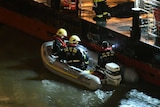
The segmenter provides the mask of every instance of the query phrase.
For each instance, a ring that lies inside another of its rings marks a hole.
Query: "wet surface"
[[[29,35],[12,28],[8,27],[4,25],[0,25],[0,107],[107,107],[105,106],[113,107],[160,107],[160,92],[159,94],[160,87],[149,84],[143,81],[139,81],[138,83],[132,84],[122,82],[120,86],[115,87],[106,85],[103,89],[99,89],[94,91],[91,91],[85,88],[73,83],[53,74],[46,69],[43,64],[41,59],[40,52],[40,45],[44,42]]]
[[[111,17],[111,18],[106,20],[106,24],[102,24],[98,23],[98,25],[102,26],[111,30],[112,30],[129,37],[131,36],[132,24],[133,23],[132,20],[134,18],[130,17]],[[93,19],[94,15],[95,17],[95,13],[92,9],[93,4],[92,1],[86,0],[87,1],[82,0],[82,4],[81,7],[83,11],[79,12],[81,13],[80,16],[83,19],[88,21],[92,23],[96,23],[97,24]],[[149,33],[148,28],[144,27],[141,27],[141,36],[140,41],[141,41],[148,44],[152,45],[156,45],[155,42],[156,42],[156,38],[155,36],[151,36]],[[108,3],[109,7],[113,7],[117,5],[118,4],[128,2],[134,1],[132,0],[107,0],[107,5]],[[126,11],[127,10],[131,7],[126,7]],[[122,7],[118,9],[124,8]],[[143,21],[142,19],[141,21]]]

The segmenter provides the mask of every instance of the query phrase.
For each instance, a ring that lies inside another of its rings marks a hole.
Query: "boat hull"
[[[69,66],[69,65],[59,61],[55,58],[54,57],[51,52],[52,51],[51,48],[52,41],[48,42],[46,42],[42,44],[41,48],[41,52],[42,60],[46,68],[51,71],[51,72],[64,78],[71,81],[83,86],[84,86],[91,90],[95,90],[101,88],[102,86],[101,81],[97,76],[93,75],[86,71],[84,71],[78,68],[71,66]]]

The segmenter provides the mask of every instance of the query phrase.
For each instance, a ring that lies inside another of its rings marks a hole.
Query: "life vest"
[[[66,48],[64,47],[67,47],[66,43],[58,36],[54,36],[53,39],[53,40],[57,40],[55,39],[59,40],[62,46],[62,47]]]
[[[114,56],[114,51],[112,51],[112,47],[108,47],[104,49],[103,48],[101,52],[103,52],[101,54],[102,58],[107,57]]]
[[[77,63],[82,61],[82,54],[80,50],[76,47],[76,44],[69,44],[65,49],[64,47],[64,51],[66,54],[66,59],[68,63],[75,63],[76,62]]]
[[[108,63],[114,61],[114,51],[112,51],[112,48],[106,48],[104,49],[99,53],[98,58],[98,65],[103,68],[105,68],[106,63]]]

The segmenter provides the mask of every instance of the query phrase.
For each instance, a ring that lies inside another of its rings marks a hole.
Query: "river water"
[[[106,86],[102,89],[94,90],[96,91],[91,91],[83,87],[66,80],[58,76],[53,74],[45,68],[42,62],[40,54],[40,46],[45,41],[42,41],[29,35],[24,33],[17,30],[1,24],[0,27],[0,107],[160,107],[160,91],[159,93],[160,88],[147,83],[143,81],[139,81],[139,83],[133,84],[124,83],[118,87]]]

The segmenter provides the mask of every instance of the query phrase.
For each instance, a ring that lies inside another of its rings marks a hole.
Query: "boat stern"
[[[106,73],[106,78],[101,81],[104,83],[105,83],[116,86],[119,85],[122,79],[122,77],[120,71],[120,66],[118,64],[111,62],[112,63],[108,63],[106,64],[106,68],[105,75]]]

